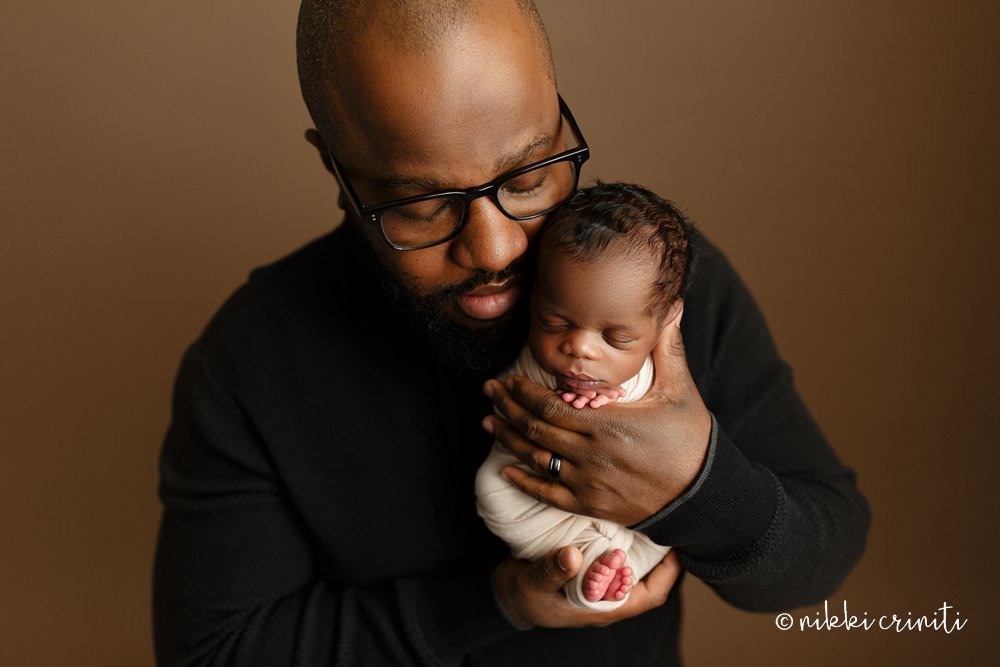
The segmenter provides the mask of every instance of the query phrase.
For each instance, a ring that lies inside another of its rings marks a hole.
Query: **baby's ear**
[[[666,313],[662,318],[660,324],[660,332],[664,331],[669,326],[679,326],[681,317],[682,317],[684,304],[683,299],[678,298],[670,305]]]

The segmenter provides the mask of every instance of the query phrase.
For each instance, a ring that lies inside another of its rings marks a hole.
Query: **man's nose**
[[[477,269],[489,272],[500,272],[526,252],[528,245],[528,237],[526,231],[519,222],[509,218],[500,211],[489,197],[481,197],[471,202],[464,227],[459,235],[451,244],[450,251],[455,262],[463,267],[473,270]]]
[[[559,351],[568,356],[579,359],[594,360],[598,359],[600,355],[600,347],[594,337],[596,333],[579,330],[574,330],[567,335],[563,340]]]

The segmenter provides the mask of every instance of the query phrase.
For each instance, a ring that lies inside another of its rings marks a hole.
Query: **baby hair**
[[[608,250],[634,257],[638,252],[659,260],[657,278],[651,286],[652,307],[659,317],[665,316],[673,302],[682,295],[691,260],[690,223],[673,203],[638,185],[627,183],[605,183],[597,180],[596,185],[582,189],[568,202],[549,217],[542,232],[544,241],[553,249],[568,254],[572,259],[583,262],[592,261]]]

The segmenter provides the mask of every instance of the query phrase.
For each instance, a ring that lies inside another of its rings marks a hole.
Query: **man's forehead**
[[[460,185],[450,180],[431,176],[415,168],[408,168],[405,162],[395,165],[378,163],[372,165],[371,172],[365,176],[377,187],[386,190],[406,189],[421,190],[443,189]],[[494,160],[491,171],[498,175],[548,155],[556,141],[556,132],[548,132],[536,136],[520,147],[500,155]]]
[[[352,46],[345,46],[329,90],[347,116],[345,122],[363,122],[373,113],[376,120],[397,115],[405,121],[425,110],[432,110],[444,123],[482,122],[484,113],[468,102],[479,100],[499,111],[516,96],[528,94],[537,99],[545,93],[540,87],[554,88],[547,52],[538,48],[538,37],[520,13],[510,12],[490,13],[453,25],[447,34],[419,48],[393,38],[376,25],[368,26],[362,33],[351,38]],[[530,83],[537,89],[525,90]]]
[[[370,159],[385,159],[374,154],[380,146],[362,146],[367,138],[393,140],[393,127],[373,127],[385,113],[398,112],[409,123],[409,114],[427,108],[426,100],[446,96],[460,98],[485,91],[515,94],[522,83],[535,80],[541,71],[554,92],[555,80],[544,27],[533,3],[523,0],[374,0],[361,3],[332,0],[304,0],[300,14],[297,44],[300,78],[306,102],[322,136],[349,170],[359,168],[350,158],[353,142]],[[462,123],[451,108],[450,113],[437,113],[441,123]],[[483,122],[478,110],[471,115],[474,122]],[[545,97],[545,91],[534,90],[534,97]],[[351,136],[355,130],[364,130],[360,138]],[[387,152],[398,155],[398,145]]]
[[[478,185],[529,161],[547,156],[558,139],[560,120],[558,99],[545,55],[538,47],[537,36],[513,2],[513,10],[496,15],[486,12],[450,25],[449,31],[421,50],[397,42],[375,25],[364,29],[330,92],[339,116],[331,146],[350,179],[361,186],[363,200],[399,193]]]
[[[376,181],[381,186],[447,187],[477,185],[503,172],[549,155],[560,136],[560,112],[557,94],[547,78],[528,75],[508,81],[476,82],[458,73],[451,80],[422,82],[413,78],[380,95],[369,92],[370,102],[366,107],[353,109],[336,150],[339,158],[354,173]],[[433,178],[448,182],[432,183]],[[458,182],[468,178],[475,182]]]

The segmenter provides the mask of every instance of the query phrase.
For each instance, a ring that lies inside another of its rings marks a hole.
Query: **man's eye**
[[[433,199],[414,203],[399,207],[393,210],[400,215],[409,220],[416,222],[428,222],[433,221],[440,217],[448,214],[454,206],[454,202],[450,199],[444,198],[442,199]]]
[[[504,192],[509,195],[516,196],[531,196],[544,188],[547,180],[547,169],[538,169],[504,182],[502,187]]]

